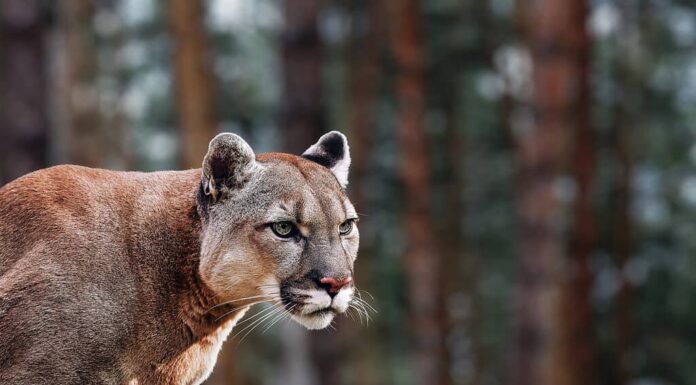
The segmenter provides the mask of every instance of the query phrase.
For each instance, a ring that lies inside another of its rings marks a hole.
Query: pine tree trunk
[[[368,172],[370,154],[372,147],[378,86],[380,74],[379,59],[380,37],[379,24],[381,9],[379,2],[367,0],[365,1],[354,1],[351,30],[353,34],[350,50],[350,67],[349,84],[350,102],[349,119],[352,161],[351,168],[351,199],[359,211],[366,203],[365,184]]]
[[[620,284],[616,300],[616,324],[615,329],[617,337],[616,345],[615,384],[620,385],[628,383],[630,374],[628,363],[632,340],[633,329],[632,304],[632,286],[626,275],[626,267],[631,255],[633,242],[632,237],[632,223],[630,213],[631,198],[632,164],[631,138],[633,134],[633,125],[629,126],[623,111],[624,120],[617,123],[617,128],[615,150],[617,154],[618,167],[615,185],[616,190],[615,227],[615,255],[617,268],[621,273]]]
[[[614,382],[618,385],[628,384],[631,375],[629,365],[634,330],[633,321],[633,288],[626,271],[633,249],[633,224],[631,218],[633,159],[633,140],[637,123],[640,119],[642,91],[637,75],[640,71],[641,61],[636,51],[641,46],[639,25],[641,9],[638,3],[623,0],[619,4],[623,19],[616,37],[617,52],[619,56],[615,70],[619,93],[624,96],[617,102],[616,109],[615,136],[614,149],[617,169],[614,183],[615,193],[614,231],[615,235],[614,246],[615,261],[617,268],[621,273],[619,290],[616,298],[615,329],[617,338],[614,368]]]
[[[204,23],[204,5],[202,0],[168,0],[168,7],[169,24],[174,43],[174,75],[176,95],[176,102],[181,141],[181,166],[187,168],[193,168],[200,167],[203,157],[207,151],[207,146],[209,142],[217,132],[217,124],[214,106],[215,106],[214,77],[208,43]]]
[[[105,143],[104,150],[104,167],[111,169],[128,170],[133,168],[133,153],[130,144],[130,126],[126,112],[123,107],[130,69],[122,60],[118,60],[120,56],[129,43],[129,32],[124,24],[123,16],[119,11],[119,2],[97,2],[95,12],[102,15],[108,15],[118,21],[118,28],[105,35],[99,36],[102,40],[101,44],[97,44],[97,50],[99,73],[114,82],[115,87],[108,91],[114,94],[115,98],[107,98],[108,104],[103,100],[100,104],[100,114],[102,143]]]
[[[282,38],[283,88],[283,99],[281,113],[281,125],[283,132],[285,148],[290,153],[300,154],[311,144],[318,139],[324,130],[324,113],[322,97],[322,85],[323,51],[319,33],[319,16],[322,4],[322,0],[284,0],[282,3],[285,23]]]
[[[417,0],[389,1],[389,17],[392,28],[391,35],[396,68],[395,81],[398,110],[398,138],[401,154],[401,176],[404,184],[405,204],[405,237],[408,242],[405,254],[409,288],[408,293],[411,335],[413,339],[414,369],[418,384],[441,384],[445,382],[448,372],[444,366],[445,358],[442,301],[439,258],[434,244],[433,225],[430,215],[431,183],[431,162],[424,125],[425,99],[422,18]]]
[[[586,30],[587,2],[579,0],[544,0],[523,3],[527,36],[534,67],[532,110],[536,119],[534,125],[518,132],[520,268],[517,304],[517,328],[512,383],[524,385],[570,385],[591,384],[594,379],[594,349],[591,328],[592,309],[590,302],[591,275],[589,261],[595,239],[591,195],[591,185],[594,167],[593,138],[590,122],[590,108],[588,82],[589,42]]]
[[[105,167],[105,149],[110,146],[104,139],[102,123],[100,117],[98,92],[96,87],[97,63],[97,56],[92,26],[94,19],[95,8],[92,0],[70,0],[60,2],[61,28],[64,40],[66,79],[64,94],[64,101],[66,109],[68,133],[67,158],[69,163],[93,167]]]
[[[464,138],[457,121],[457,107],[461,101],[458,91],[452,90],[449,94],[445,105],[447,119],[444,141],[441,146],[445,152],[445,162],[446,166],[444,183],[445,189],[444,194],[445,210],[442,214],[442,227],[439,232],[438,241],[442,258],[442,263],[448,269],[442,269],[440,279],[441,295],[446,296],[452,293],[459,292],[465,295],[470,305],[470,310],[466,318],[455,323],[443,306],[443,336],[458,328],[465,331],[469,337],[472,375],[469,384],[478,384],[481,372],[481,344],[477,329],[480,317],[480,302],[478,290],[479,276],[478,259],[466,251],[463,229],[463,219],[466,214],[463,193],[465,187],[462,172],[466,167],[462,154],[466,154]],[[443,356],[444,384],[451,383],[449,376],[451,362],[448,349]]]
[[[49,130],[48,115],[46,52],[47,17],[43,2],[35,0],[0,0],[0,128],[1,132],[0,145],[0,186],[20,176],[48,165],[48,134]]]

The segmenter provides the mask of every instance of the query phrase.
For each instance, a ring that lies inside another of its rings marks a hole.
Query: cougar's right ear
[[[209,144],[208,151],[204,158],[202,166],[202,191],[214,202],[226,195],[228,191],[240,188],[248,181],[256,166],[255,155],[250,146],[239,135],[228,133],[221,133],[214,137]]]

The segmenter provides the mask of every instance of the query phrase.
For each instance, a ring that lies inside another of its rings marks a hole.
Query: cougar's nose
[[[346,276],[348,277],[338,278],[324,277],[319,280],[319,283],[322,288],[326,289],[329,295],[333,298],[340,290],[340,289],[352,282],[352,276]]]

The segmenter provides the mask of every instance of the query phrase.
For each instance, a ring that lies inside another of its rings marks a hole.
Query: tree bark
[[[409,288],[408,293],[411,336],[413,340],[414,368],[418,384],[442,384],[446,382],[448,372],[444,366],[445,360],[442,311],[443,301],[440,283],[440,263],[434,243],[433,224],[430,217],[431,181],[431,163],[424,124],[425,98],[422,17],[417,0],[397,0],[388,3],[392,43],[396,70],[395,83],[398,108],[398,125],[397,134],[401,152],[400,174],[404,185],[405,203],[405,232],[408,242],[405,254]]]
[[[372,149],[377,91],[380,74],[379,58],[380,40],[379,20],[382,12],[379,2],[368,0],[364,1],[354,1],[351,30],[353,34],[350,50],[350,67],[349,82],[350,104],[349,117],[352,161],[351,168],[351,178],[352,200],[358,210],[366,204],[365,183],[367,177],[371,150]]]
[[[285,149],[289,152],[299,154],[316,141],[324,131],[324,108],[322,100],[322,85],[323,51],[319,33],[319,16],[322,5],[322,0],[284,0],[282,4],[285,23],[282,38],[283,87],[283,102],[281,112],[281,125],[283,132]]]
[[[619,385],[628,384],[630,377],[629,356],[633,340],[633,287],[627,276],[626,267],[633,251],[633,226],[631,215],[633,161],[633,140],[636,124],[640,119],[642,91],[637,75],[641,61],[636,52],[636,48],[641,46],[639,26],[640,18],[640,5],[630,1],[620,1],[619,5],[623,16],[623,21],[617,34],[616,41],[618,56],[615,71],[619,91],[622,96],[616,106],[616,115],[614,145],[616,164],[616,175],[614,183],[615,192],[614,231],[615,235],[614,246],[615,262],[620,274],[620,284],[616,299],[615,327],[616,335],[616,361],[614,365],[614,382]]]
[[[0,0],[0,107],[0,128],[2,132],[0,143],[0,186],[24,174],[48,166],[48,136],[49,130],[48,113],[46,53],[47,14],[42,2],[35,0]]]
[[[617,338],[616,343],[615,384],[622,385],[628,383],[630,372],[628,365],[633,333],[632,298],[633,289],[631,283],[626,275],[626,267],[631,255],[633,244],[633,228],[630,214],[632,173],[632,160],[631,141],[633,124],[629,126],[625,114],[617,126],[615,149],[618,166],[615,184],[616,193],[615,224],[615,239],[614,250],[617,269],[621,272],[619,289],[616,299],[616,324],[615,329]],[[622,115],[628,112],[623,111]]]
[[[570,385],[591,384],[594,379],[594,349],[591,328],[592,309],[590,302],[591,273],[589,260],[595,240],[591,192],[594,164],[593,135],[590,123],[590,106],[588,81],[589,41],[586,31],[587,3],[581,0],[542,0],[535,2],[523,2],[527,40],[532,53],[534,71],[532,109],[536,120],[533,126],[518,130],[519,192],[518,210],[519,214],[520,262],[513,383],[524,385]]]
[[[98,91],[95,83],[98,69],[97,56],[92,25],[95,8],[92,0],[67,0],[58,2],[60,6],[61,26],[64,41],[66,78],[64,94],[68,130],[67,157],[67,162],[92,167],[105,167],[105,150],[109,145],[104,139],[104,135],[99,107]]]
[[[182,149],[180,162],[182,167],[191,168],[199,167],[206,152],[208,143],[217,132],[217,124],[214,106],[214,75],[212,69],[211,57],[204,24],[204,5],[202,0],[168,0],[168,12],[169,26],[174,40],[174,73],[176,96],[176,101]]]

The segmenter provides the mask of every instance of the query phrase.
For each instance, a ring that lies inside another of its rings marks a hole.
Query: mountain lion
[[[345,194],[350,157],[346,136],[333,132],[324,135],[301,156],[277,153],[255,155],[249,145],[237,135],[224,133],[212,139],[201,170],[150,173],[117,172],[74,166],[58,166],[29,174],[0,188],[0,383],[21,385],[62,384],[199,384],[210,374],[223,341],[252,303],[269,302],[309,329],[322,329],[350,307],[355,289],[352,279],[359,239],[356,211]]]

